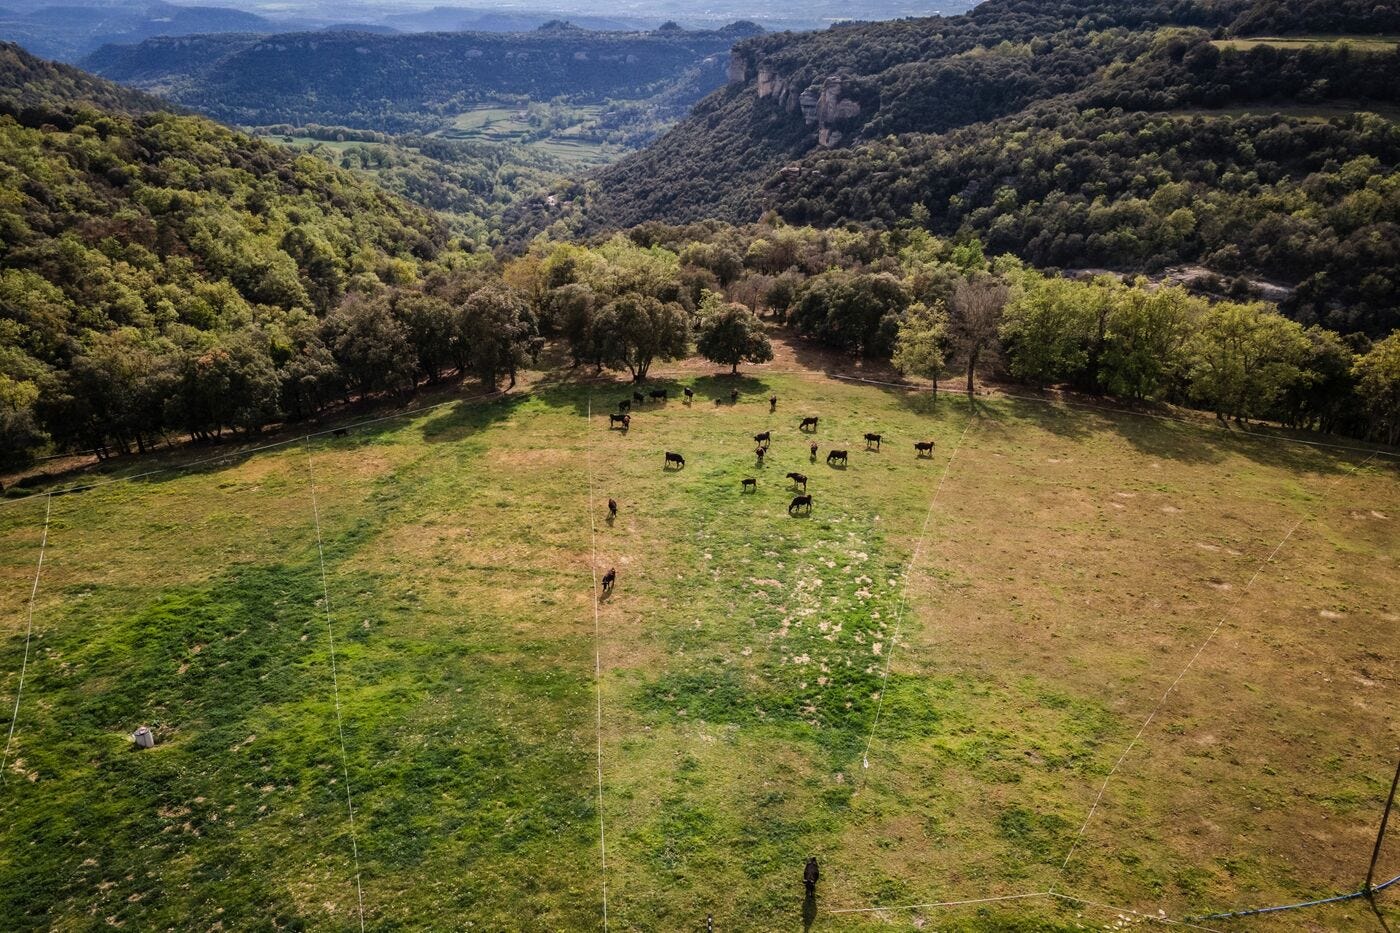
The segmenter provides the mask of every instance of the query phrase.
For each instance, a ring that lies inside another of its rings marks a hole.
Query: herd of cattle
[[[618,402],[618,412],[609,414],[609,430],[619,426],[624,432],[630,429],[632,404],[644,405],[648,399],[663,403],[668,400],[668,389],[655,389],[644,395],[639,391],[634,391],[631,398]],[[789,515],[805,511],[810,515],[814,497],[807,492],[807,476],[799,472],[790,472],[785,475],[795,489],[801,488],[801,493],[793,497],[788,507]],[[761,466],[772,440],[771,430],[753,434],[757,462]],[[686,462],[683,454],[665,450],[663,469],[684,469]],[[845,467],[848,462],[848,450],[831,448],[826,457],[827,465]],[[935,445],[932,440],[914,442],[916,457],[931,457]],[[800,419],[799,431],[814,432],[819,428],[819,417],[807,416]],[[864,433],[867,450],[880,450],[883,439],[881,433]],[[613,567],[603,577],[602,596],[610,594],[616,579],[616,571]],[[741,494],[757,490],[757,477],[746,477],[741,480]],[[610,498],[608,504],[610,522],[616,517],[618,508],[616,501]],[[819,451],[818,444],[814,441],[809,445],[810,459],[815,464]],[[695,391],[687,387],[682,390],[685,403],[692,404]],[[769,399],[770,413],[777,411],[778,398],[772,395]],[[729,400],[732,405],[739,401],[739,393],[737,389],[730,392]],[[721,404],[723,399],[715,398],[715,405]]]

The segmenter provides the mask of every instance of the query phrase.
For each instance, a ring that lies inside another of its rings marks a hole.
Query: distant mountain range
[[[957,12],[973,7],[975,0],[818,0],[802,4],[754,6],[746,0],[720,0],[703,8],[673,0],[642,0],[621,11],[593,0],[544,0],[550,4],[537,9],[455,5],[412,8],[393,0],[347,3],[310,0],[294,3],[264,3],[259,0],[194,0],[187,4],[152,0],[8,0],[0,6],[0,40],[14,41],[38,56],[74,63],[108,44],[135,44],[152,37],[239,33],[264,35],[305,31],[354,31],[379,34],[437,32],[526,32],[552,21],[565,20],[581,28],[596,31],[633,31],[653,29],[672,19],[694,29],[710,30],[737,19],[752,19],[768,30],[821,28],[841,19],[874,20]]]
[[[394,35],[359,33],[235,34],[153,38],[132,46],[106,46],[83,60],[83,67],[107,78],[147,90],[227,122],[246,125],[325,123],[394,132],[434,130],[473,106],[511,96],[542,102],[561,97],[576,105],[666,97],[669,108],[686,108],[723,83],[729,48],[737,41],[763,32],[752,23],[736,23],[717,30],[690,31],[671,26],[647,32],[599,32],[554,22],[529,33],[429,33]]]
[[[18,43],[36,56],[73,62],[107,43],[132,43],[156,36],[230,32],[272,32],[298,27],[301,23],[277,23],[263,16],[228,8],[196,6],[178,6],[154,0],[147,2],[101,4],[65,3],[37,6],[30,3],[17,10],[12,3],[0,13],[0,38]]]

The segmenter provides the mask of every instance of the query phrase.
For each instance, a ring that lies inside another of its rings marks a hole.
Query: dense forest
[[[615,99],[637,100],[678,95],[677,105],[688,106],[724,82],[725,55],[735,41],[761,31],[750,23],[736,23],[719,30],[693,31],[670,28],[634,33],[593,32],[551,23],[531,33],[438,33],[395,35],[359,33],[308,33],[269,36],[217,35],[152,39],[133,46],[109,46],[84,59],[83,66],[107,78],[158,92],[170,100],[231,123],[244,125],[325,123],[398,133],[434,131],[474,105],[517,94],[542,102],[561,96],[576,102],[600,103]]]
[[[510,382],[554,340],[577,365],[645,378],[654,363],[696,352],[729,369],[770,359],[769,326],[855,359],[885,361],[927,384],[956,376],[969,392],[981,377],[1204,408],[1223,418],[1258,419],[1392,443],[1400,441],[1400,344],[1394,271],[1400,267],[1400,132],[1385,103],[1348,105],[1369,95],[1395,97],[1398,55],[1387,45],[1233,42],[1234,23],[1269,14],[1281,34],[1310,28],[1261,3],[988,2],[967,17],[842,27],[812,36],[762,36],[739,46],[724,88],[653,148],[593,178],[566,178],[560,165],[522,150],[334,124],[265,126],[260,138],[178,111],[155,98],[0,45],[0,467],[14,468],[43,453],[90,449],[103,457],[188,438],[201,443],[319,416],[328,409],[449,379]],[[1390,16],[1384,4],[1289,9],[1357,29]],[[1139,275],[1194,262],[1208,269],[1211,298]],[[1256,300],[1259,274],[1288,283],[1282,307]],[[1284,112],[1217,111],[1253,96]]]
[[[1400,99],[1400,53],[1393,42],[1231,42],[1230,37],[1265,28],[1281,36],[1334,28],[1379,35],[1400,17],[1400,3],[1347,4],[1066,2],[1042,4],[989,0],[964,17],[843,26],[817,34],[761,36],[735,46],[729,86],[703,101],[688,119],[647,149],[599,172],[596,183],[566,192],[552,212],[535,209],[521,223],[544,216],[570,230],[591,231],[657,220],[747,222],[772,209],[794,222],[828,224],[854,220],[885,225],[912,215],[933,233],[975,236],[1038,265],[1154,271],[1175,263],[1200,263],[1222,276],[1269,277],[1294,291],[1285,308],[1299,320],[1382,336],[1396,325],[1394,285],[1384,271],[1400,258],[1393,176],[1397,157],[1394,102]]]

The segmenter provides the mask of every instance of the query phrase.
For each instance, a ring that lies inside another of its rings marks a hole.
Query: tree
[[[773,348],[756,315],[741,304],[726,303],[713,293],[708,293],[702,304],[700,322],[697,335],[697,350],[705,358],[715,363],[731,365],[731,374],[737,374],[738,363],[745,362],[755,364],[766,363],[773,359]]]
[[[1054,382],[1082,379],[1090,361],[1091,349],[1108,302],[1109,292],[1106,287],[1028,272],[1014,290],[1002,316],[999,333],[1011,374],[1018,379],[1042,386]]]
[[[911,303],[910,295],[901,282],[889,273],[854,273],[838,269],[822,273],[803,284],[790,316],[795,328],[804,336],[816,339],[833,348],[872,358],[885,358],[892,351],[899,320]]]
[[[418,360],[419,369],[432,382],[437,382],[446,368],[459,358],[454,353],[458,338],[456,314],[452,306],[442,299],[414,291],[406,291],[397,295],[394,301],[394,312],[406,327],[408,339]]]
[[[461,314],[460,337],[466,345],[470,368],[487,386],[494,387],[502,375],[509,375],[509,388],[516,386],[518,370],[528,359],[531,341],[538,333],[536,318],[524,296],[504,284],[492,283],[474,292],[467,300]]]
[[[899,326],[892,361],[895,368],[905,375],[927,378],[932,381],[932,392],[936,397],[939,378],[942,374],[946,361],[946,345],[948,338],[948,317],[943,308],[916,303],[911,306]]]
[[[1370,436],[1392,446],[1400,441],[1400,331],[1374,344],[1369,351],[1354,362],[1353,372],[1357,381],[1357,390],[1369,417]]]
[[[49,439],[40,427],[34,406],[39,398],[39,387],[32,382],[16,380],[0,372],[0,470],[28,466],[32,461],[32,451]]]
[[[1187,367],[1185,348],[1194,320],[1203,312],[1204,303],[1192,298],[1181,287],[1161,288],[1151,291],[1138,287],[1115,290],[1105,323],[1104,345],[1099,364],[1099,382],[1109,393],[1134,399],[1159,398],[1167,392]]]
[[[602,368],[602,351],[596,327],[596,319],[599,303],[596,295],[589,286],[579,283],[570,283],[557,288],[550,292],[547,303],[554,324],[569,346],[574,367],[586,363]]]
[[[343,391],[344,378],[331,352],[318,333],[317,322],[307,319],[296,324],[289,333],[290,346],[285,360],[279,370],[285,409],[294,417],[300,419],[321,411],[328,401]]]
[[[396,391],[414,385],[415,358],[404,325],[392,316],[386,295],[371,297],[351,296],[323,321],[322,336],[350,387],[358,391],[362,396],[383,391]]]
[[[1304,375],[1300,365],[1308,349],[1308,342],[1300,325],[1285,318],[1270,306],[1260,303],[1222,302],[1211,307],[1201,319],[1191,342],[1191,394],[1214,410],[1218,417],[1232,416],[1237,420],[1262,416],[1285,390]]]
[[[949,336],[966,366],[968,397],[974,394],[976,369],[984,356],[996,348],[1000,319],[1008,298],[1008,290],[1005,284],[988,275],[979,275],[962,280],[955,288],[949,302]]]
[[[625,295],[608,304],[599,315],[596,325],[601,338],[602,358],[608,367],[628,370],[636,382],[644,380],[651,365],[656,359],[669,360],[684,357],[689,350],[690,328],[688,316],[679,304],[665,303],[651,296]]]

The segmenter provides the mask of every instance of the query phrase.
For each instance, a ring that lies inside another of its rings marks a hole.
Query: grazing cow
[[[934,448],[934,441],[927,441],[915,442],[914,447],[916,451],[916,456],[931,456]]]
[[[786,477],[791,480],[794,485],[800,485],[803,489],[805,491],[807,483],[807,477],[803,474],[796,472],[789,472]]]
[[[633,391],[633,401],[639,404],[645,403],[645,397],[639,391]]]
[[[739,397],[739,393],[737,389],[732,389],[730,395],[730,399],[731,403],[737,403]]]
[[[818,452],[818,445],[815,441],[810,444],[810,461],[815,462]]]
[[[770,404],[770,413],[775,412],[777,407],[778,401],[777,396],[771,396],[769,400]]]
[[[616,578],[617,573],[615,568],[610,568],[602,578],[602,592],[604,596],[608,595],[612,591]]]
[[[881,434],[875,433],[866,433],[864,437],[867,446],[867,450],[873,442],[877,451],[879,450],[882,438]]]
[[[756,493],[756,478],[744,478],[741,483],[741,492],[746,492],[752,488]]]
[[[609,498],[608,503],[609,519],[615,518],[618,512],[618,505],[615,499]]]
[[[626,412],[630,411],[631,404],[631,400],[624,399],[624,400],[619,401],[617,405],[619,412]]]
[[[815,898],[815,893],[816,885],[819,879],[819,869],[816,857],[809,857],[804,868],[803,876],[803,880],[806,896],[809,900]]]
[[[847,464],[848,454],[847,450],[837,450],[833,449],[827,454],[826,462],[829,466],[838,460],[843,465]]]
[[[624,430],[630,429],[630,414],[609,414],[609,424],[610,430],[613,425],[621,424]]]
[[[664,401],[668,398],[668,391],[665,389],[660,389],[656,390],[652,390],[649,394],[652,399]]]
[[[789,513],[791,514],[800,509],[805,509],[810,513],[813,501],[813,497],[809,494],[794,496],[788,508]]]
[[[804,431],[810,428],[814,430],[818,427],[819,417],[804,417],[801,421],[799,429]]]
[[[771,432],[767,431],[753,435],[753,441],[766,447],[770,445],[771,441]]]
[[[348,436],[348,429],[344,428],[338,428],[334,429],[332,433],[334,437],[344,437]]]
[[[686,386],[683,390],[684,397],[687,403],[692,401],[694,396],[694,392],[692,388]]]
[[[665,461],[664,468],[669,468],[674,463],[678,469],[685,467],[685,461],[682,455],[668,451],[665,454]]]
[[[756,456],[759,466],[763,464],[766,451],[765,447],[760,446],[756,448]]]

